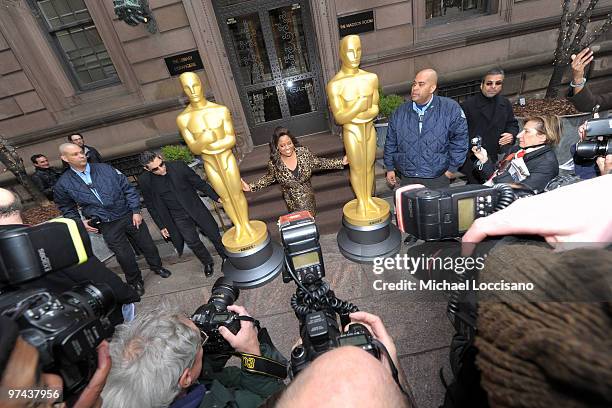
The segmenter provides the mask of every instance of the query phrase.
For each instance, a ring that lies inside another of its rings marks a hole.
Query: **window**
[[[118,82],[117,73],[110,57],[86,6],[83,0],[30,0],[36,14],[51,38],[54,45],[68,67],[78,88],[84,90],[102,86]]]
[[[438,88],[438,95],[451,98],[460,103],[461,103],[466,99],[482,91],[480,90],[481,80],[472,80],[468,81],[446,85]]]
[[[461,13],[468,11],[479,12],[486,12],[488,0],[426,0],[426,18],[428,19],[446,16],[451,17],[461,15]]]

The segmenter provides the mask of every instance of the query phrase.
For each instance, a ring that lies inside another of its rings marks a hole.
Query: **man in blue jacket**
[[[458,103],[451,99],[433,95],[437,87],[437,73],[432,69],[426,69],[417,73],[412,85],[411,100],[400,106],[390,118],[384,149],[384,163],[387,170],[386,177],[388,183],[394,186],[398,184],[397,175],[401,176],[401,184],[422,184],[429,188],[439,188],[448,186],[451,179],[465,160],[468,149],[468,130],[466,118]]]
[[[60,145],[60,157],[70,165],[70,169],[65,172],[55,185],[55,201],[64,217],[81,220],[77,207],[81,208],[84,218],[83,223],[88,232],[101,232],[107,245],[115,254],[129,285],[133,287],[141,297],[144,293],[144,286],[142,275],[127,237],[131,237],[142,251],[152,271],[164,278],[170,277],[171,272],[162,267],[161,259],[140,212],[140,198],[135,188],[130,184],[125,176],[107,164],[99,163],[88,163],[82,148],[70,142]]]

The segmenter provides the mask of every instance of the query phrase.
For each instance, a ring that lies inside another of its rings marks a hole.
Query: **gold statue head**
[[[343,37],[340,43],[340,56],[343,66],[351,68],[358,68],[360,63],[361,57],[361,46],[360,37],[357,35],[350,35]]]
[[[204,90],[200,79],[196,73],[190,72],[185,72],[180,75],[179,78],[181,84],[184,92],[188,97],[191,102],[199,102],[205,99],[204,96]]]

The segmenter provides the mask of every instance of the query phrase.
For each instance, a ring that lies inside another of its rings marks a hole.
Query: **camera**
[[[59,218],[33,227],[23,226],[3,227],[0,233],[0,313],[14,320],[20,328],[20,335],[30,344],[38,349],[43,371],[61,375],[64,385],[64,396],[68,398],[76,393],[86,385],[97,367],[97,356],[96,349],[100,342],[113,334],[114,328],[108,317],[115,310],[116,302],[112,289],[108,285],[84,283],[58,295],[45,289],[23,289],[20,285],[55,271],[81,264],[87,261],[90,247],[85,229],[72,219]]]
[[[285,259],[291,269],[285,268],[282,273],[283,282],[287,283],[293,280],[292,276],[289,274],[289,270],[293,271],[294,275],[300,283],[310,284],[325,277],[325,271],[321,248],[319,244],[319,233],[313,218],[307,210],[286,215],[279,218],[279,229],[281,232],[281,238],[285,251]]]
[[[97,216],[92,216],[89,220],[89,225],[94,228],[98,229],[102,223],[102,220]]]
[[[349,314],[359,309],[352,304],[337,298],[328,283],[324,281],[325,271],[317,227],[311,214],[305,210],[280,217],[278,225],[285,252],[285,269],[283,273],[283,281],[287,283],[293,280],[297,285],[296,293],[291,297],[291,305],[299,321],[299,327],[302,344],[294,347],[291,353],[290,374],[295,376],[317,357],[331,349],[345,345],[353,345],[361,348],[380,359],[380,348],[365,326],[358,324],[351,324],[345,333],[341,329],[350,323]]]
[[[482,144],[482,137],[478,135],[476,135],[476,136],[470,139],[470,151],[475,147],[478,149],[476,150],[481,150]]]
[[[14,320],[19,325],[21,337],[39,351],[42,370],[47,373],[57,373],[62,377],[64,385],[64,397],[67,398],[81,390],[87,384],[97,367],[97,347],[104,339],[112,336],[114,328],[108,318],[115,305],[115,299],[112,290],[105,284],[92,285],[88,283],[79,285],[58,296],[44,289],[20,289],[3,293],[0,299],[0,313]]]
[[[586,159],[593,159],[597,157],[604,157],[607,155],[612,154],[612,120],[607,118],[603,119],[597,119],[586,121],[586,138],[590,140],[582,141],[576,144],[576,156]]]
[[[227,307],[233,304],[239,295],[239,290],[233,286],[233,282],[224,277],[220,277],[214,284],[211,291],[213,293],[207,303],[199,307],[192,316],[191,319],[201,331],[207,335],[208,339],[204,346],[204,352],[210,354],[231,354],[234,350],[221,335],[219,332],[219,326],[226,326],[233,334],[237,334],[241,327],[240,321],[237,314],[227,310]]]
[[[516,198],[514,191],[509,185],[499,184],[492,187],[481,185],[469,185],[443,188],[434,190],[426,188],[414,189],[409,189],[410,185],[396,190],[395,202],[398,228],[403,232],[408,233],[419,239],[426,241],[433,241],[460,237],[471,225],[476,218],[484,217],[511,204]]]

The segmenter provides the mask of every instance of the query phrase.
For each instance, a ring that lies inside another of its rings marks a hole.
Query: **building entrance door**
[[[249,1],[221,0],[214,2],[217,18],[251,133],[254,145],[268,144],[275,126],[286,126],[297,136],[329,130],[319,58],[316,47],[308,0],[290,1]]]

